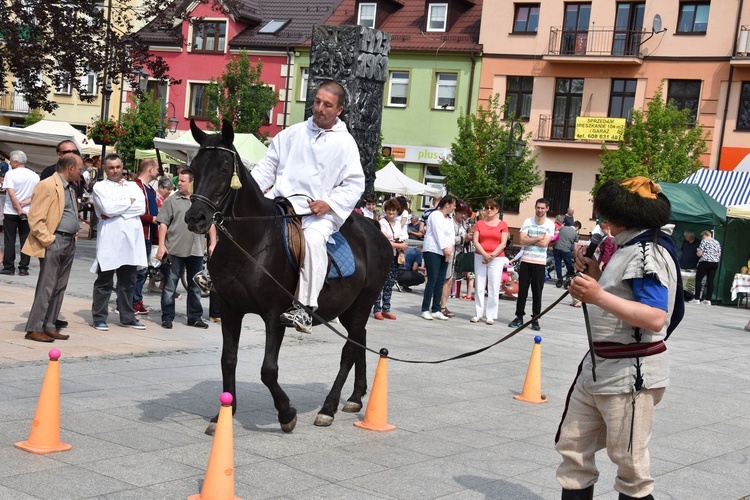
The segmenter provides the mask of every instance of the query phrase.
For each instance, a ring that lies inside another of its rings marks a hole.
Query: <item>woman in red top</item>
[[[475,273],[475,294],[476,316],[469,321],[476,323],[485,318],[488,325],[492,325],[497,317],[502,272],[503,268],[508,262],[504,252],[509,233],[508,226],[504,221],[500,220],[497,201],[490,198],[485,203],[485,212],[482,220],[478,221],[475,227],[473,241],[476,248],[474,269]],[[489,289],[485,314],[485,288]]]

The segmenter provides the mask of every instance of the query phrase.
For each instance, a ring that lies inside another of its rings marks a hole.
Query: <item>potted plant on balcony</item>
[[[114,145],[126,132],[125,128],[112,117],[107,120],[97,119],[92,124],[87,127],[87,135],[97,143],[104,145]]]

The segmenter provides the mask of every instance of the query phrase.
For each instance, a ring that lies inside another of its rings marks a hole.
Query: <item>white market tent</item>
[[[727,207],[727,217],[731,217],[745,219],[750,219],[750,204],[743,205],[736,205]]]
[[[166,153],[176,159],[189,164],[198,152],[199,146],[194,140],[189,130],[177,139],[174,140],[170,139],[154,138],[154,145],[156,150]],[[234,141],[234,145],[238,152],[244,165],[249,168],[255,165],[265,154],[267,147],[252,134],[235,134]]]
[[[428,186],[408,177],[399,170],[393,162],[389,162],[386,166],[376,172],[376,177],[374,185],[375,191],[386,193],[392,193],[406,195],[420,195],[436,197],[444,195],[441,189]]]
[[[27,167],[38,172],[57,161],[55,146],[60,142],[66,140],[72,140],[83,154],[101,154],[101,145],[97,145],[83,134],[68,123],[48,120],[43,120],[25,128],[20,128],[5,126],[0,126],[0,153],[7,157],[11,151],[22,150],[27,156]]]

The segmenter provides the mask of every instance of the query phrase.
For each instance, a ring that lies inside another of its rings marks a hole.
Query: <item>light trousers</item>
[[[596,483],[599,474],[595,462],[595,452],[606,447],[609,458],[617,467],[614,490],[631,497],[640,498],[649,495],[653,490],[654,481],[650,474],[650,458],[648,446],[654,424],[654,408],[662,398],[665,389],[643,389],[635,398],[635,414],[633,415],[633,396],[629,394],[599,395],[587,393],[579,378],[572,392],[564,419],[561,424],[560,435],[556,448],[563,460],[557,471],[557,480],[564,489],[584,489]],[[632,450],[628,449],[632,423]]]
[[[474,296],[475,298],[476,316],[482,318],[493,321],[497,319],[499,300],[499,294],[502,278],[502,271],[504,266],[508,264],[508,259],[504,257],[497,257],[493,259],[487,264],[483,263],[483,256],[475,253],[474,258],[475,288]],[[487,297],[485,305],[485,290],[487,290]]]
[[[318,297],[325,282],[328,264],[328,259],[326,243],[334,231],[333,224],[326,220],[320,220],[304,228],[305,248],[305,254],[302,266],[300,270],[300,277],[297,298],[299,302],[314,309],[318,307]]]

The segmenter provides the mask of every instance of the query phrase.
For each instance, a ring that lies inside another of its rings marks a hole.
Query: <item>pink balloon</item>
[[[61,352],[58,348],[54,348],[49,351],[49,356],[50,360],[57,361],[60,357],[61,356]]]

